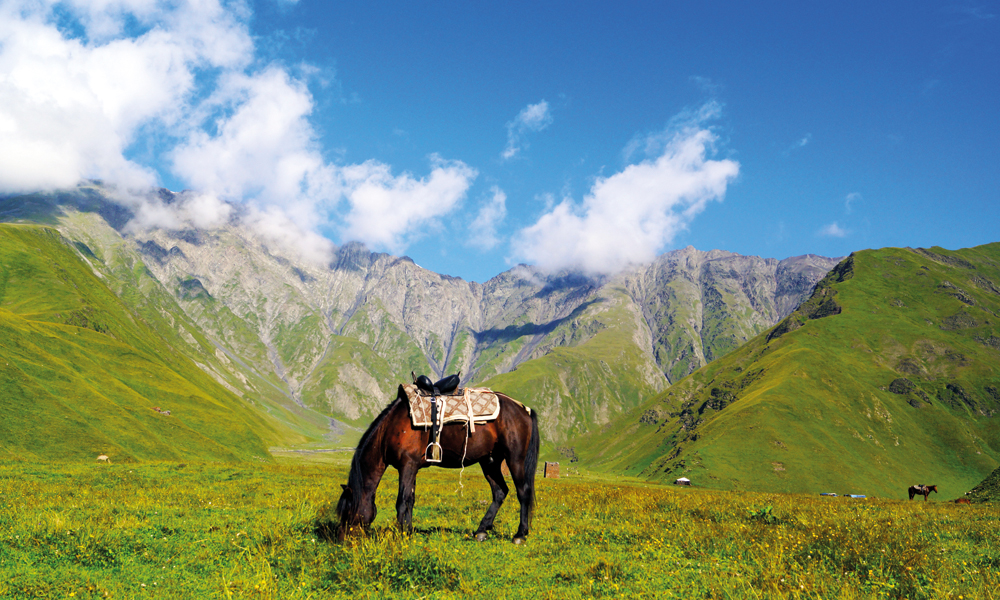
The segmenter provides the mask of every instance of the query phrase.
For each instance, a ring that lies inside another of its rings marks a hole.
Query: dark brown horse
[[[492,491],[492,502],[475,533],[475,540],[484,541],[509,490],[501,471],[501,462],[506,460],[520,504],[520,523],[512,542],[519,544],[525,541],[533,514],[535,499],[535,480],[540,444],[536,413],[499,392],[500,412],[496,420],[477,425],[473,434],[465,424],[450,424],[442,426],[440,440],[443,452],[440,467],[457,468],[478,463]],[[397,522],[402,531],[410,533],[417,471],[430,465],[425,457],[430,433],[427,429],[412,427],[406,395],[401,385],[395,400],[385,408],[364,433],[354,454],[347,482],[335,511],[340,519],[337,534],[339,540],[356,528],[367,528],[376,516],[375,498],[378,485],[387,467],[392,466],[399,472],[399,486],[396,504]]]
[[[908,488],[909,498],[911,500],[917,495],[923,495],[926,502],[930,492],[938,492],[936,485],[915,485]]]

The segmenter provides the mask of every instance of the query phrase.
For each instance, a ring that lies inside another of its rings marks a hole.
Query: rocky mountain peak
[[[331,262],[320,267],[281,252],[238,218],[214,229],[134,229],[119,222],[127,216],[89,191],[53,202],[54,206],[73,204],[76,217],[59,217],[64,235],[99,249],[101,257],[130,252],[128,264],[141,263],[226,359],[227,385],[250,386],[241,381],[263,380],[300,406],[339,419],[364,421],[374,415],[412,370],[438,376],[462,370],[468,383],[532,376],[540,378],[528,390],[551,390],[553,395],[533,401],[555,418],[569,372],[588,380],[596,413],[564,414],[558,418],[587,429],[589,420],[607,418],[608,402],[621,411],[736,347],[793,311],[837,260],[814,256],[774,260],[717,250],[678,249],[614,276],[597,278],[570,273],[545,274],[530,266],[517,266],[481,284],[427,271],[408,258],[373,252],[357,242],[336,247]],[[523,370],[543,358],[544,369]],[[178,194],[164,193],[163,202],[176,202]],[[259,385],[244,394],[264,393]]]

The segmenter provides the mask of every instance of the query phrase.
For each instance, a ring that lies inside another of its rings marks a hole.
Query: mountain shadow
[[[560,326],[576,319],[591,306],[607,300],[602,298],[595,298],[581,304],[568,315],[564,317],[552,320],[543,324],[527,323],[520,325],[510,325],[503,328],[490,329],[474,332],[475,339],[477,344],[488,345],[506,343],[527,336],[546,335],[553,332]]]

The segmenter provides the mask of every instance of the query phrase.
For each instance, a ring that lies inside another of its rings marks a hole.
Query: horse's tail
[[[537,411],[531,410],[530,414],[531,424],[531,437],[529,442],[525,460],[525,478],[528,483],[528,494],[527,501],[528,505],[529,523],[534,514],[535,504],[535,480],[538,463],[540,447],[540,438],[537,417]]]

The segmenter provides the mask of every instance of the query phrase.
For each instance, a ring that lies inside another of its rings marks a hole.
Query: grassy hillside
[[[0,225],[0,452],[10,455],[63,460],[90,460],[104,452],[115,461],[146,459],[269,460],[267,445],[287,440],[289,432],[279,423],[254,410],[160,337],[139,313],[131,310],[86,264],[87,246],[73,246],[52,229],[31,225]]]
[[[581,458],[602,468],[663,480],[685,475],[701,485],[726,489],[851,493],[903,497],[909,484],[937,484],[945,497],[955,497],[972,488],[997,466],[1000,455],[1000,243],[960,251],[893,249],[859,252],[846,259],[819,284],[814,295],[787,319],[734,352],[706,366],[579,445]]]
[[[1000,503],[1000,468],[997,468],[980,483],[969,492],[970,499],[974,502],[985,502]]]
[[[329,431],[329,418],[296,403],[285,382],[273,369],[270,349],[260,340],[254,320],[258,315],[250,313],[251,320],[241,318],[206,290],[198,279],[188,276],[169,285],[162,284],[147,266],[146,260],[157,261],[156,254],[141,255],[133,245],[107,224],[107,211],[100,213],[87,206],[80,210],[64,205],[58,220],[60,232],[69,240],[102,281],[164,342],[178,350],[227,389],[248,402],[272,419],[278,420],[287,431],[281,444],[298,444],[319,438]]]

